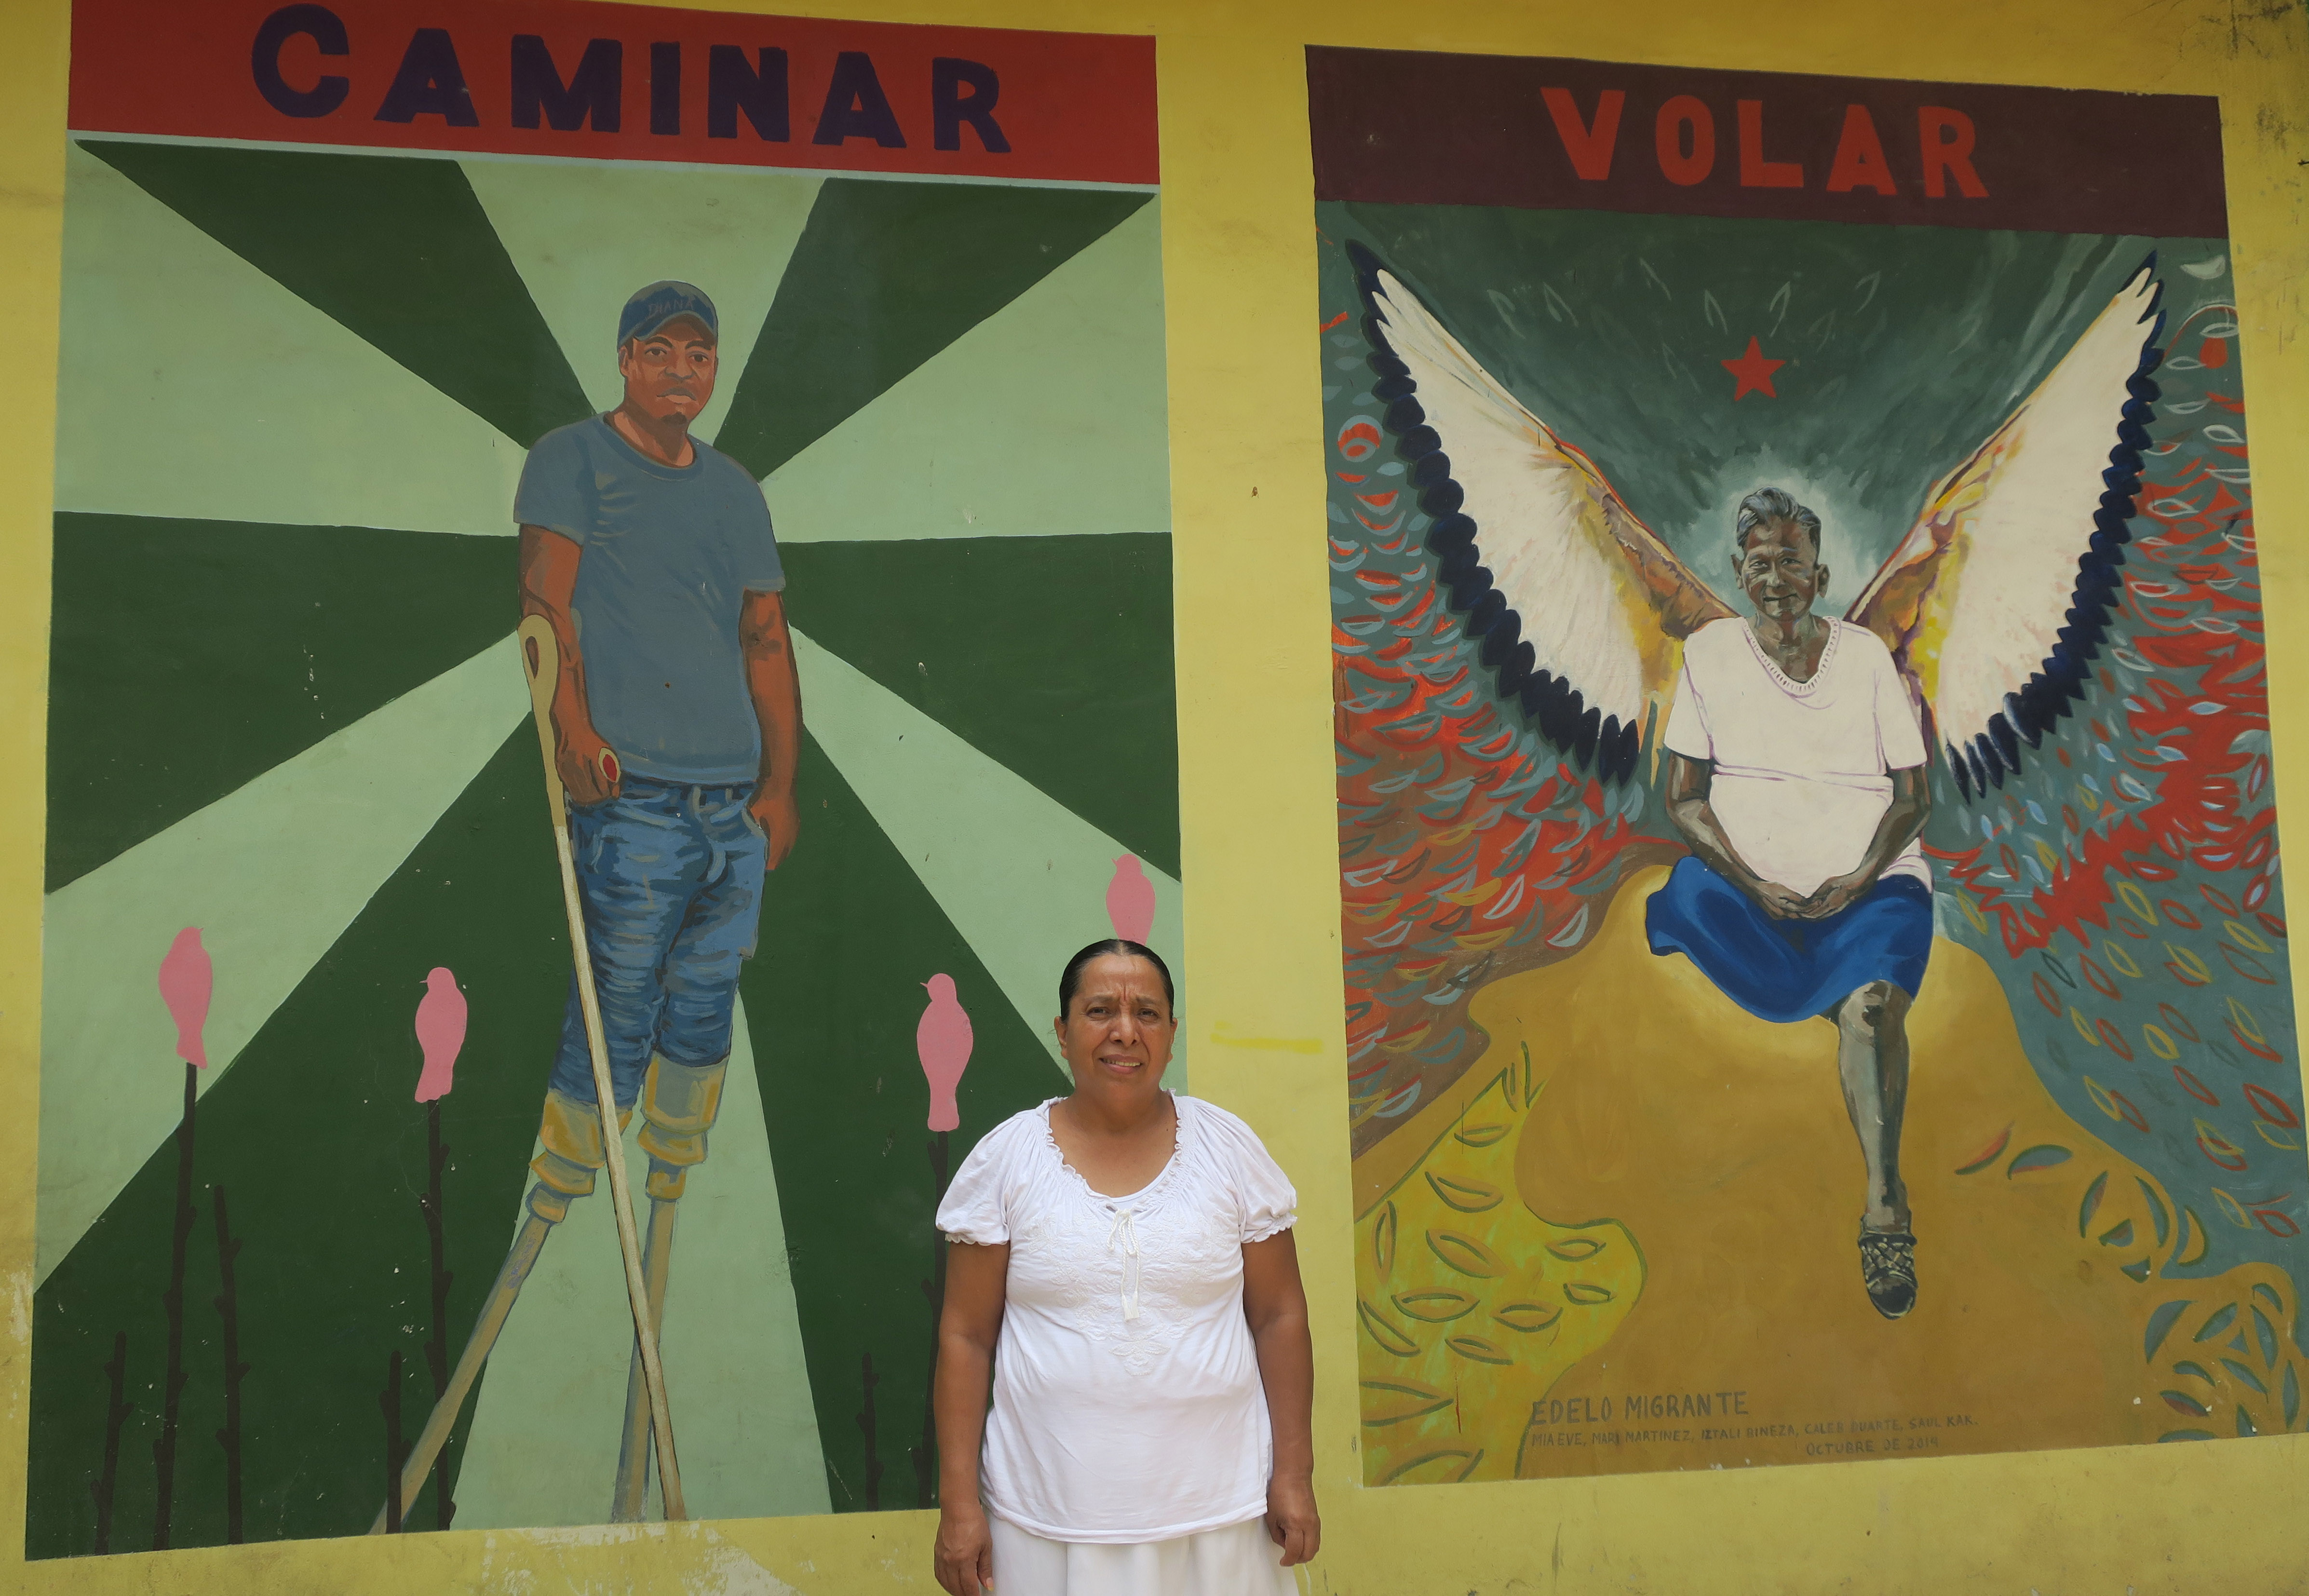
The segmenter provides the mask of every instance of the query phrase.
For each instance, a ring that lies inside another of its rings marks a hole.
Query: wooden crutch
[[[445,1391],[442,1393],[403,1466],[400,1495],[404,1514],[422,1487],[494,1345],[554,1225],[532,1210],[528,1212]],[[375,1534],[387,1531],[387,1509],[381,1507],[368,1532]]]
[[[631,1311],[648,1399],[665,1520],[686,1519],[665,1383],[632,1206],[620,1128],[617,1119],[608,1054],[571,844],[565,790],[558,768],[551,707],[559,670],[558,642],[546,617],[533,614],[524,618],[517,633],[529,683],[543,759],[549,808],[552,820],[582,1013],[587,1037],[610,1190]]]
[[[522,665],[529,675],[529,699],[538,720],[538,744],[545,752],[545,807],[554,817],[554,852],[561,855],[561,902],[570,916],[570,950],[577,958],[577,1005],[584,1013],[584,1038],[593,1058],[593,1103],[601,1111],[601,1146],[610,1158],[610,1204],[617,1212],[617,1251],[626,1258],[626,1299],[633,1309],[633,1342],[642,1349],[642,1382],[649,1390],[649,1427],[658,1441],[658,1484],[668,1521],[689,1516],[681,1501],[681,1468],[674,1461],[674,1414],[665,1402],[665,1365],[658,1362],[658,1325],[649,1308],[649,1288],[642,1279],[642,1240],[633,1227],[633,1192],[626,1182],[626,1137],[617,1124],[617,1103],[610,1093],[610,1044],[601,1029],[601,999],[593,992],[593,952],[584,932],[584,905],[577,895],[577,861],[570,853],[568,796],[561,786],[561,761],[554,751],[554,685],[561,677],[561,646],[555,641],[552,622],[539,613],[522,620]]]
[[[569,833],[565,788],[558,769],[551,707],[558,671],[558,644],[545,617],[525,617],[517,633],[539,733],[583,1017],[585,1027],[612,1201],[655,1447],[664,1516],[669,1522],[686,1518],[650,1292],[645,1286],[606,1049]],[[532,1210],[525,1220],[454,1375],[403,1468],[401,1496],[404,1506],[414,1498],[443,1445],[553,1225]],[[383,1532],[386,1516],[382,1509],[370,1532]]]

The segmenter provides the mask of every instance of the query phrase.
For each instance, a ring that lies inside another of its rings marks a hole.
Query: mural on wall
[[[1046,1024],[1065,956],[1116,932],[1180,950],[1165,410],[1151,41],[531,2],[422,14],[396,0],[204,5],[90,0],[76,8],[59,393],[29,1556],[51,1557],[325,1535],[918,1507],[936,1501],[928,1384],[943,1265],[930,1219],[945,1180],[981,1132],[1064,1085]],[[1118,723],[1139,731],[1128,769],[1079,751]],[[572,920],[590,927],[591,981],[576,978]],[[628,1118],[604,1139],[598,1080]]]
[[[2244,393],[2213,101],[1522,59],[1311,50],[1364,1478],[1423,1483],[2250,1436],[2305,1427],[2297,1311],[2309,1190],[2272,789]]]

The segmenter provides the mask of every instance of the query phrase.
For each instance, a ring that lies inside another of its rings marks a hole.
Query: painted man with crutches
[[[641,1262],[653,1330],[662,1313],[676,1205],[690,1169],[704,1159],[729,1060],[739,967],[755,948],[765,872],[783,861],[799,830],[793,787],[801,720],[798,682],[783,611],[782,567],[763,493],[746,469],[688,432],[714,392],[719,318],[708,297],[688,283],[661,281],[637,291],[623,308],[617,340],[626,395],[617,410],[547,433],[531,450],[515,498],[525,647],[556,661],[549,688],[553,768],[568,799],[567,837],[618,1124],[640,1106],[652,1214]],[[542,1118],[528,1218],[458,1373],[403,1476],[419,1484],[546,1234],[593,1184],[608,1157],[579,970],[574,977]],[[650,1408],[638,1340],[612,1519],[641,1517],[649,1463]]]

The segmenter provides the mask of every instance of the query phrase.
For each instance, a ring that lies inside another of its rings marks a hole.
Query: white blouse
[[[1177,1130],[1174,1155],[1148,1185],[1123,1199],[1100,1196],[1063,1159],[1050,1126],[1051,1101],[1012,1116],[978,1143],[958,1170],[937,1214],[938,1227],[955,1241],[1010,1245],[1006,1297],[982,1459],[982,1487],[988,1511],[1030,1532],[1063,1542],[1127,1543],[1170,1540],[1263,1515],[1273,1456],[1268,1412],[1242,1299],[1241,1245],[1276,1236],[1295,1224],[1295,1192],[1253,1132],[1232,1113],[1176,1094]]]
[[[1815,673],[1801,684],[1787,677],[1768,656],[1748,621],[1734,616],[1711,622],[1685,640],[1682,677],[1663,739],[1666,749],[1691,759],[1714,761],[1708,803],[1740,860],[1766,880],[1805,894],[1860,864],[1893,797],[1891,770],[1923,766],[1928,757],[1908,692],[1884,644],[1867,629],[1833,619]],[[1882,873],[1910,876],[1929,889],[1933,879],[1919,842],[1912,840]]]

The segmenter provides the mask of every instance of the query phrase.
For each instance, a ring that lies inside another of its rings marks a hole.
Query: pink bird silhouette
[[[1116,937],[1142,943],[1147,941],[1156,906],[1155,889],[1144,873],[1139,859],[1127,854],[1117,859],[1115,872],[1106,890],[1105,905]]]
[[[413,1027],[425,1059],[414,1100],[429,1104],[448,1094],[453,1089],[454,1066],[467,1032],[468,1003],[450,968],[437,966],[427,975],[427,994],[419,1002]]]
[[[177,1051],[180,1058],[203,1070],[207,1063],[203,1031],[211,1004],[213,983],[212,964],[203,944],[199,927],[186,927],[177,933],[159,968],[158,985],[177,1030]]]
[[[959,1117],[956,1091],[968,1064],[974,1042],[969,1016],[959,1002],[953,978],[944,973],[935,975],[924,984],[931,998],[916,1028],[918,1057],[931,1090],[928,1129],[943,1133],[958,1128]]]

